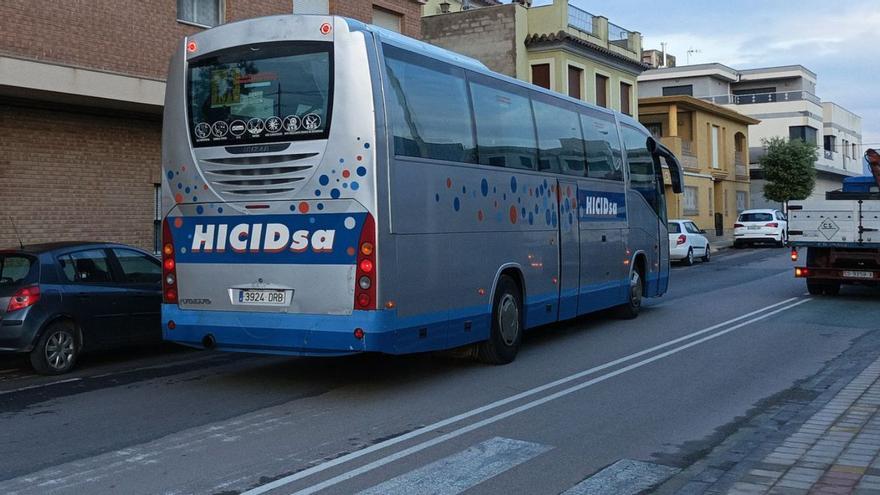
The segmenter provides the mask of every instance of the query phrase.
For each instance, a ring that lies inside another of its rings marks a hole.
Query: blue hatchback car
[[[161,297],[161,266],[159,260],[147,252],[122,244],[69,242],[25,246],[21,249],[0,250],[0,353],[28,353],[33,369],[42,374],[62,374],[72,369],[81,353],[86,351],[161,341],[160,311]]]

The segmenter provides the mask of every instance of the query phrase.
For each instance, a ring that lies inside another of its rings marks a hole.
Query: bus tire
[[[523,331],[523,297],[519,286],[509,275],[501,275],[495,293],[491,318],[491,325],[489,339],[479,344],[477,355],[479,360],[484,363],[498,365],[510,363],[515,359],[521,343]]]
[[[616,308],[615,313],[618,318],[625,319],[634,319],[638,316],[640,312],[644,288],[642,277],[639,271],[634,269],[630,276],[629,294],[627,303],[621,305]]]

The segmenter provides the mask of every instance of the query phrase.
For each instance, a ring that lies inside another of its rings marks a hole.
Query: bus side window
[[[476,155],[471,116],[463,70],[389,45],[384,45],[387,76],[390,89],[387,93],[387,101],[390,129],[393,136],[395,155],[417,157],[468,163],[476,163]]]
[[[585,173],[585,153],[578,114],[574,111],[533,98],[532,102],[534,111],[538,138],[539,154],[539,170],[566,174],[583,177]]]
[[[634,128],[624,125],[621,127],[630,175],[630,187],[641,194],[656,213],[660,216],[663,203],[654,167],[654,160],[647,147],[648,135]]]
[[[499,81],[469,73],[478,148],[478,159],[480,164],[532,170],[536,168],[537,158],[537,147],[534,123],[530,101],[526,93],[515,86]]]
[[[587,177],[610,180],[622,181],[624,177],[622,163],[621,146],[616,124],[611,116],[597,112],[593,114],[580,114],[586,151],[587,171]]]

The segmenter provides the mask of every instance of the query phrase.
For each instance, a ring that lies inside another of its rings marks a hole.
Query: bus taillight
[[[360,310],[373,310],[377,309],[376,300],[376,280],[377,272],[375,260],[375,249],[376,237],[375,222],[372,215],[368,213],[365,218],[360,237],[357,253],[355,287],[354,308]]]
[[[162,282],[163,288],[163,302],[170,304],[176,304],[178,301],[178,293],[176,284],[177,280],[176,271],[176,263],[174,257],[174,249],[170,226],[166,218],[163,222],[162,242],[163,242],[162,256],[163,260],[162,266],[163,272]]]

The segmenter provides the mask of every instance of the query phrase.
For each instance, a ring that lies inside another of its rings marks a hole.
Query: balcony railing
[[[608,39],[610,44],[629,50],[631,49],[630,44],[630,40],[631,32],[619,26],[609,22],[608,27]]]
[[[594,17],[591,13],[569,4],[568,9],[568,23],[570,27],[589,34],[593,34],[594,30]]]
[[[717,104],[724,105],[728,105],[732,104],[737,105],[798,101],[809,101],[816,104],[820,104],[821,100],[813,94],[806,91],[788,91],[782,92],[736,95],[732,94],[702,97],[701,99]]]

